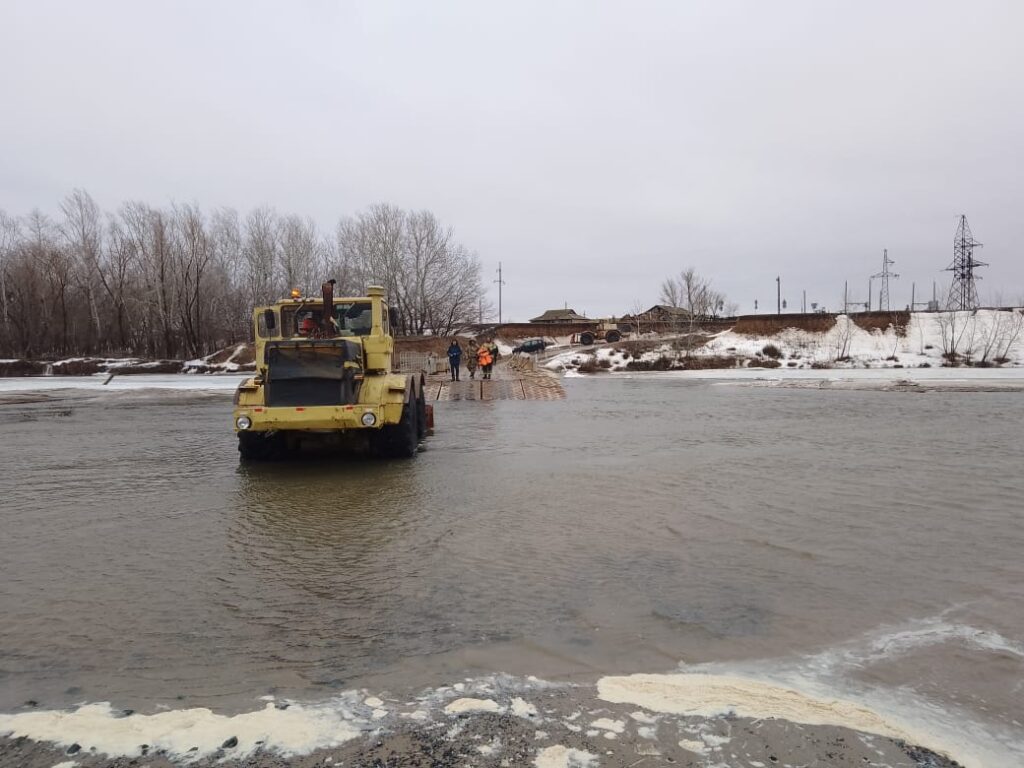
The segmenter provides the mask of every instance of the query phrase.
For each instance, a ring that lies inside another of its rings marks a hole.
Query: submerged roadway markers
[[[464,369],[462,380],[455,382],[450,380],[447,373],[430,377],[426,385],[427,398],[439,401],[482,400],[559,400],[567,397],[560,381],[555,375],[543,369],[534,370],[521,366],[514,367],[500,362],[494,369],[491,380],[480,379],[478,370],[476,379],[470,379]]]

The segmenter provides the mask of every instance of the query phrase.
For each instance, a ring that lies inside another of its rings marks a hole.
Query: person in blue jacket
[[[462,350],[456,339],[452,339],[451,343],[447,350],[450,367],[452,381],[460,381],[460,371],[462,354]]]

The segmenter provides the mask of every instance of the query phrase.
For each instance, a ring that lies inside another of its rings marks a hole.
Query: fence
[[[439,356],[433,352],[402,351],[398,355],[398,372],[407,373],[423,372],[429,374],[449,372],[449,363],[446,356]]]

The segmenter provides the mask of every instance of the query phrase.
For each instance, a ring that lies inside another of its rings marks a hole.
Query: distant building
[[[638,319],[644,322],[688,322],[690,319],[690,312],[684,308],[661,304],[657,304],[647,310],[639,315]]]
[[[530,320],[531,323],[557,324],[558,323],[578,323],[591,322],[591,320],[577,313],[574,309],[567,308],[565,309],[554,309],[545,311],[543,314]]]

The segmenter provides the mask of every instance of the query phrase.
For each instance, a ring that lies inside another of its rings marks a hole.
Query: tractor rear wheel
[[[621,340],[621,336],[620,332],[616,330],[613,330],[606,333],[606,340],[610,343],[615,343]]]
[[[591,346],[594,342],[594,335],[589,332],[585,332],[580,335],[580,341],[581,345],[586,346]]]
[[[427,410],[425,393],[421,390],[416,402],[417,437],[420,442],[427,436]]]

